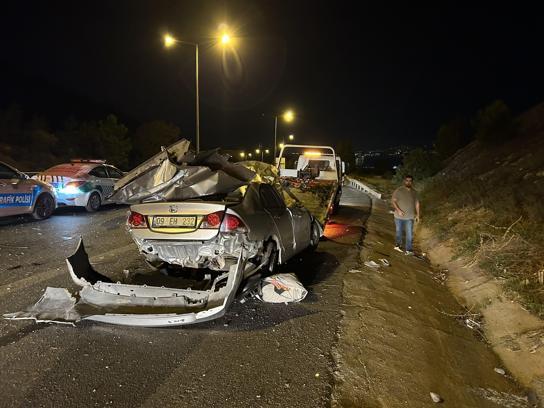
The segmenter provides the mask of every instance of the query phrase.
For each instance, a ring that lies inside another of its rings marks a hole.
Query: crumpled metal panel
[[[226,194],[250,182],[255,176],[255,172],[245,167],[235,163],[231,163],[216,150],[202,152],[195,157],[188,149],[188,143],[185,139],[164,150],[130,172],[116,183],[114,190],[109,199],[117,203],[133,204],[146,202],[165,201],[177,201],[218,194]]]
[[[164,262],[185,267],[199,268],[200,264],[204,264],[212,270],[223,270],[226,264],[225,258],[238,258],[243,250],[247,259],[255,257],[263,244],[260,242],[249,241],[244,234],[220,234],[216,239],[203,243],[189,243],[181,241],[169,240],[135,240],[141,252],[151,261],[158,259]]]

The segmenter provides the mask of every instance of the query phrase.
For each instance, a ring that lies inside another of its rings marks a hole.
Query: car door
[[[31,212],[34,197],[33,196],[33,187],[31,183],[26,183],[27,179],[23,174],[8,166],[0,162],[0,216],[6,216],[27,213]]]
[[[295,203],[287,208],[288,211],[291,212],[294,233],[295,239],[295,246],[294,250],[297,253],[305,249],[310,245],[311,231],[311,217],[309,212],[303,207],[299,204]]]
[[[283,251],[282,262],[284,262],[294,255],[296,248],[294,236],[292,215],[288,210],[282,198],[281,198],[273,187],[267,184],[261,184],[259,192],[264,209],[273,219],[276,229]]]
[[[108,195],[113,191],[113,186],[112,186],[105,166],[100,165],[93,168],[88,174],[92,177],[91,181],[95,189],[101,191],[102,195],[103,202]]]
[[[104,199],[107,199],[113,191],[115,184],[118,180],[124,176],[123,172],[113,166],[105,166],[106,170],[108,174],[107,183],[107,193],[108,194],[104,193]]]

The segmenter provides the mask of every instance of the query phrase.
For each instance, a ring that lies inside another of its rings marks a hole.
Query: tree
[[[127,135],[128,131],[127,127],[118,121],[117,116],[110,114],[105,119],[98,122],[97,131],[99,144],[99,148],[98,152],[101,158],[103,158],[119,167],[126,168],[129,162],[129,155],[131,148],[131,141]]]
[[[411,175],[416,179],[424,179],[432,176],[438,172],[441,167],[441,163],[440,159],[436,153],[421,148],[417,148],[408,152],[404,157],[402,165],[398,167],[395,176],[398,181],[407,175]]]
[[[133,143],[132,158],[133,164],[141,163],[160,151],[161,146],[167,146],[173,143],[179,139],[180,129],[176,126],[170,123],[165,122],[161,120],[150,121],[139,126],[134,134]]]
[[[479,111],[475,120],[474,123],[476,131],[475,134],[475,138],[482,143],[491,144],[496,144],[501,143],[514,137],[516,130],[516,123],[513,118],[510,110],[506,104],[501,100],[497,100]]]
[[[342,160],[346,163],[346,171],[351,171],[355,169],[355,155],[353,149],[351,140],[341,140],[336,146],[335,150],[336,154],[340,156]]]
[[[435,148],[441,159],[446,159],[454,154],[458,150],[470,142],[470,138],[469,127],[465,119],[457,118],[441,126],[438,132],[435,144]]]
[[[21,135],[23,124],[23,112],[20,106],[16,104],[11,104],[8,108],[0,112],[0,143],[4,142],[8,144],[20,144],[21,140]]]

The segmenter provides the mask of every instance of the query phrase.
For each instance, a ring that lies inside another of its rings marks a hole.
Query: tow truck
[[[286,144],[281,149],[276,163],[283,187],[299,200],[324,227],[331,215],[337,210],[341,196],[342,180],[345,170],[344,164],[331,146]]]

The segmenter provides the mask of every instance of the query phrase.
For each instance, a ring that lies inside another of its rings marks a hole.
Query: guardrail
[[[356,189],[364,192],[370,195],[375,198],[380,199],[382,198],[382,194],[373,189],[361,182],[357,180],[351,178],[345,175],[345,179],[348,185]]]

